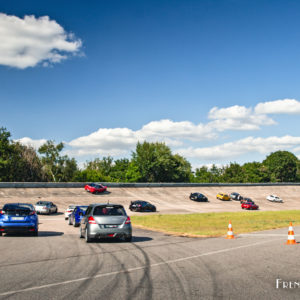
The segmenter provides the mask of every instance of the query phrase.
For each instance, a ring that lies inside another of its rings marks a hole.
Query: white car
[[[38,201],[35,205],[35,209],[38,215],[39,214],[46,214],[57,213],[58,210],[56,205],[53,203],[49,201]]]
[[[275,195],[270,195],[266,197],[266,199],[272,202],[284,203],[283,202],[283,200],[279,197]]]
[[[66,209],[64,213],[65,216],[65,220],[68,220],[69,216],[71,215],[74,210],[76,206],[77,205],[72,204],[70,205],[69,205],[67,209]]]

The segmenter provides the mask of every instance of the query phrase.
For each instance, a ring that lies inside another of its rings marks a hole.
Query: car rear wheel
[[[74,227],[78,227],[79,226],[78,222],[77,224],[75,220],[73,224]]]
[[[85,239],[86,243],[88,243],[92,242],[92,238],[90,238],[88,231],[88,229],[86,229],[85,234]]]
[[[124,242],[131,242],[132,240],[132,235],[129,235],[124,237]]]
[[[69,216],[68,225],[72,225],[71,217],[70,218]]]
[[[82,229],[80,225],[79,232],[79,236],[80,238],[84,238],[84,236],[82,234]]]
[[[35,231],[31,234],[34,236],[38,236],[38,229],[37,231]]]

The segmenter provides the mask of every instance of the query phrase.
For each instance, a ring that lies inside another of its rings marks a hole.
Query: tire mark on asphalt
[[[127,251],[129,249],[119,249],[112,251],[96,252],[92,254],[89,253],[87,254],[74,255],[64,256],[66,257],[49,258],[25,262],[15,263],[11,263],[7,264],[3,263],[0,265],[0,269],[9,266],[23,265],[28,264],[41,263],[51,261],[61,260],[77,258],[78,257],[93,256],[99,254],[115,253]],[[185,244],[195,242],[194,240],[192,241],[184,241],[169,243],[165,242],[165,243],[156,244],[152,245],[142,246],[139,248],[145,249],[150,248],[161,247],[170,245]],[[64,235],[67,236],[69,235]]]
[[[30,287],[31,288],[21,289],[12,291],[0,292],[0,296],[7,296],[13,294],[27,292],[47,288],[69,284],[87,280],[92,279],[111,276],[116,275],[120,273],[140,271],[146,268],[151,268],[169,264],[178,263],[206,256],[216,255],[240,249],[252,247],[280,240],[278,239],[273,239],[271,240],[266,240],[259,242],[242,245],[235,247],[231,247],[227,248],[194,255],[191,256],[168,260],[158,263],[153,263],[148,266],[142,266],[129,268],[124,271],[122,270],[104,273],[97,274],[93,277],[85,277],[53,283]]]
[[[137,245],[133,243],[131,245],[137,249],[142,255],[144,259],[140,259],[136,254],[131,251],[130,250],[130,254],[140,263],[143,263],[146,267],[141,278],[136,285],[136,287],[128,294],[126,299],[129,300],[136,296],[140,288],[140,286],[146,282],[147,286],[145,290],[147,295],[143,295],[144,300],[145,299],[152,299],[153,293],[153,285],[151,275],[151,271],[150,260],[148,255],[142,248]]]
[[[93,257],[95,257],[95,260],[91,260],[87,261],[90,263],[86,264],[86,260],[83,261],[83,257],[80,257],[79,263],[80,265],[80,260],[84,263],[84,268],[89,268],[91,265],[91,269],[89,272],[89,277],[92,278],[102,269],[103,261],[102,259],[100,263],[100,261],[99,257],[101,253],[96,254],[96,252],[92,244],[88,244],[88,246],[89,250],[93,252]],[[84,281],[75,289],[77,290],[71,292],[62,299],[70,299],[75,298],[75,299],[79,296],[78,293],[79,290],[80,294],[84,293],[88,288],[91,283],[92,279]],[[78,240],[77,241],[77,249],[79,249],[79,242],[82,242]]]

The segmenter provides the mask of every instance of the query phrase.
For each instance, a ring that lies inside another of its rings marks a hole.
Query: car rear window
[[[93,216],[122,216],[126,215],[124,208],[120,206],[98,206],[94,208]]]
[[[21,216],[25,216],[29,215],[32,210],[29,206],[25,206],[12,204],[8,204],[3,207],[3,211],[5,211],[5,214],[8,215],[15,215],[17,214]]]
[[[85,212],[86,211],[88,207],[81,207],[80,205],[80,209]]]

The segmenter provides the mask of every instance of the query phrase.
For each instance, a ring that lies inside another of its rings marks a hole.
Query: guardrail
[[[100,183],[107,186],[110,188],[116,188],[120,187],[125,188],[141,188],[150,187],[148,188],[155,187],[208,187],[231,186],[300,186],[300,183],[126,183],[104,182]],[[87,183],[79,182],[58,182],[60,183],[54,182],[0,182],[0,188],[80,188],[84,187]]]

